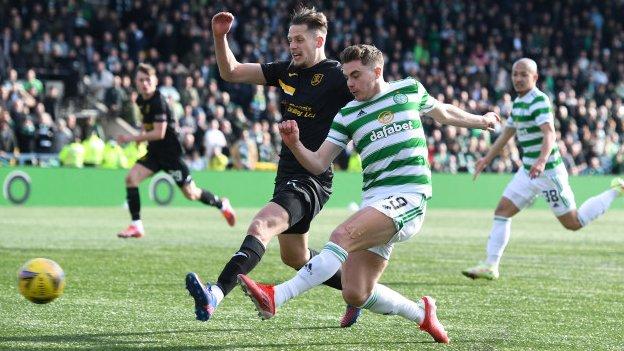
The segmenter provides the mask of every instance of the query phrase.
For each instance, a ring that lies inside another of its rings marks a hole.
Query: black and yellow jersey
[[[340,109],[354,98],[347,88],[346,79],[342,72],[340,63],[334,60],[326,59],[311,67],[302,69],[291,65],[291,61],[280,61],[260,65],[268,85],[275,86],[280,90],[280,110],[283,120],[297,120],[300,132],[300,139],[304,146],[313,151],[317,150],[326,138],[333,119]],[[287,146],[282,145],[278,167],[277,180],[288,176],[304,174],[311,175],[305,168],[301,166]],[[322,182],[331,187],[332,172],[331,168],[317,177]]]
[[[156,89],[155,94],[146,100],[140,94],[136,102],[141,112],[143,128],[147,132],[151,131],[154,127],[154,123],[163,122],[167,122],[165,137],[160,140],[148,141],[148,153],[169,158],[176,158],[181,156],[183,152],[176,130],[176,122],[173,113],[164,96]]]

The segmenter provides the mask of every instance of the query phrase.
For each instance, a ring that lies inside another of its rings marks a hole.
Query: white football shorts
[[[394,243],[406,241],[419,232],[424,221],[427,201],[425,195],[418,193],[408,193],[410,194],[393,195],[383,198],[378,197],[363,201],[361,208],[368,206],[374,208],[393,220],[397,230],[396,234],[385,244],[367,249],[377,254],[387,260],[390,258]]]
[[[529,172],[523,168],[520,168],[503,192],[503,196],[510,200],[521,210],[532,204],[536,197],[541,195],[546,201],[554,214],[558,217],[572,210],[576,209],[576,205],[574,195],[568,181],[568,174],[565,166],[561,165],[551,170],[546,171],[539,177],[532,179],[529,176]]]

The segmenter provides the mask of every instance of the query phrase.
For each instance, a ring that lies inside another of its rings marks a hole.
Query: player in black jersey
[[[235,225],[235,214],[227,198],[220,198],[208,191],[197,187],[194,182],[187,167],[182,158],[183,150],[176,131],[176,124],[172,111],[165,98],[157,89],[157,78],[153,67],[146,64],[140,64],[136,74],[135,81],[139,94],[137,100],[143,119],[143,132],[138,135],[119,135],[117,139],[119,143],[148,141],[147,155],[137,161],[125,178],[128,205],[132,220],[131,226],[117,234],[121,238],[141,238],[145,233],[140,216],[140,201],[138,186],[142,181],[158,171],[163,170],[169,174],[180,188],[186,198],[193,201],[198,200],[205,204],[219,208],[230,226]]]
[[[315,9],[301,8],[292,15],[288,35],[289,46],[292,60],[265,64],[238,62],[229,47],[226,38],[235,17],[229,12],[218,13],[211,19],[215,46],[215,53],[221,77],[227,81],[277,86],[281,91],[281,112],[284,120],[296,120],[301,126],[301,142],[312,150],[317,150],[326,137],[334,117],[345,104],[353,99],[349,91],[339,63],[326,58],[324,49],[327,32],[327,18]],[[299,163],[287,147],[282,146],[273,196],[270,202],[256,214],[250,225],[240,248],[225,266],[215,285],[203,284],[196,273],[187,273],[186,286],[195,301],[195,312],[198,320],[206,321],[210,318],[221,301],[235,286],[238,274],[247,274],[258,264],[271,238],[278,236],[282,261],[293,269],[299,269],[312,257],[319,253],[307,247],[308,233],[311,220],[317,215],[330,196],[333,176],[331,168],[317,176],[310,173]],[[359,315],[359,309],[349,307],[341,325],[346,326],[353,324]],[[342,289],[340,271],[324,283],[329,286]]]

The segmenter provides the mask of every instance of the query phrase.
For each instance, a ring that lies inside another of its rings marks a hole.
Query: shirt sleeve
[[[341,113],[338,113],[335,117],[332,123],[326,140],[338,146],[344,150],[350,139],[349,133],[347,128],[344,124]]]
[[[419,105],[419,112],[423,113],[423,114],[428,112],[434,109],[440,103],[434,97],[430,96],[424,86],[420,82],[416,81],[417,87],[418,101],[416,101]]]
[[[264,75],[266,81],[267,81],[266,85],[273,86],[278,86],[278,79],[286,74],[286,72],[290,63],[282,61],[273,62],[265,64],[265,63],[261,64],[261,68]]]
[[[537,125],[541,125],[547,123],[554,123],[554,118],[552,109],[550,103],[549,99],[544,95],[543,98],[537,101],[529,106],[529,112],[531,117]]]
[[[167,117],[166,113],[167,109],[167,105],[166,107],[167,102],[164,96],[161,95],[160,97],[154,105],[153,103],[153,111],[152,111],[154,118],[154,122],[167,122]]]

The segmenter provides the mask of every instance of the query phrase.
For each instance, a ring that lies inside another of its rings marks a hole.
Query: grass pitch
[[[309,292],[285,305],[271,321],[259,321],[251,302],[237,288],[226,298],[210,322],[204,323],[194,320],[193,304],[184,287],[185,272],[196,271],[205,280],[215,280],[223,265],[238,248],[254,210],[239,210],[239,223],[235,229],[227,227],[216,210],[204,208],[148,208],[143,211],[148,236],[139,240],[120,240],[114,234],[127,224],[127,212],[119,208],[24,208],[0,207],[0,349],[5,350],[419,350],[444,348],[450,350],[624,350],[624,253],[623,210],[612,211],[580,232],[566,232],[546,210],[528,210],[513,219],[512,237],[501,266],[501,279],[494,282],[468,280],[459,272],[483,258],[493,211],[429,209],[422,233],[406,243],[397,245],[381,282],[414,299],[428,293],[438,299],[438,316],[447,329],[452,340],[449,346],[437,345],[414,324],[399,317],[380,316],[366,311],[354,328],[340,329],[338,323],[344,307],[339,293],[324,286]],[[35,305],[20,296],[16,287],[16,272],[25,261],[35,257],[47,257],[59,263],[66,272],[67,286],[63,297],[47,305]],[[291,277],[295,272],[281,263],[276,239],[260,264],[251,274],[253,278],[267,282],[280,282]],[[350,214],[345,210],[325,209],[314,223],[310,239],[311,246],[318,249],[326,242],[332,229]]]

